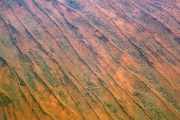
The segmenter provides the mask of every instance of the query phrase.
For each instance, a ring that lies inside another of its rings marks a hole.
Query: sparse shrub
[[[13,102],[8,98],[8,97],[3,94],[0,93],[0,106],[6,107],[11,103]]]
[[[10,30],[11,28],[11,32],[14,34],[20,35],[18,34],[20,34],[19,31],[17,31],[15,27],[10,24],[7,25]]]
[[[72,0],[66,0],[66,3],[72,8],[76,10],[81,10],[85,7],[84,6],[77,2],[78,1]]]
[[[135,97],[141,97],[142,95],[138,92],[137,92],[133,94]]]
[[[86,16],[88,19],[90,21],[97,26],[101,26],[104,25],[103,21],[98,17],[94,15],[94,14],[89,12],[89,13],[86,14]]]
[[[1,57],[0,56],[0,60],[2,64],[2,66],[7,66],[8,65],[6,61]]]
[[[60,90],[59,95],[62,99],[66,99],[66,95],[61,91]]]
[[[99,39],[104,42],[108,42],[108,39],[103,35],[99,36],[98,35],[98,39]]]
[[[109,110],[113,113],[117,113],[117,110],[116,109],[112,104],[108,103],[106,105]]]
[[[39,32],[37,28],[33,28],[35,29],[31,32],[39,39],[43,38],[42,37],[41,33]]]
[[[86,83],[88,87],[92,87],[95,86],[94,83],[90,82],[92,81],[87,81],[87,83]]]
[[[15,0],[16,3],[20,6],[24,6],[25,4],[26,3],[22,0]]]

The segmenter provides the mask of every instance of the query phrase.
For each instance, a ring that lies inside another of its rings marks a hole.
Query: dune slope
[[[0,0],[0,120],[93,120],[176,120],[180,119],[180,39],[180,1],[176,0],[79,0]]]

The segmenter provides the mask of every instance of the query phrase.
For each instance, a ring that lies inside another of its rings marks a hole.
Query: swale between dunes
[[[77,0],[0,0],[0,120],[180,120],[180,46],[179,48],[180,40],[180,0]]]

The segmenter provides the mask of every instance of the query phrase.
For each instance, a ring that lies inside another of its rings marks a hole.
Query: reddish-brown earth
[[[180,119],[180,39],[180,0],[0,0],[0,120],[85,120],[149,120],[176,120]]]

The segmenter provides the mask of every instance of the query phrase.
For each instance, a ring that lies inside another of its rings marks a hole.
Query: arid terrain
[[[180,0],[0,0],[0,120],[180,120]]]

